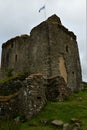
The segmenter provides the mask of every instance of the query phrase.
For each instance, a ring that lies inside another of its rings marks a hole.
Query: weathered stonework
[[[67,99],[67,97],[71,94],[71,90],[68,88],[66,83],[63,77],[57,76],[53,76],[55,77],[51,77],[47,79],[47,82],[46,87],[47,85],[46,90],[46,96],[47,100],[48,100],[55,101],[53,100],[58,101],[62,101],[66,99]]]
[[[30,36],[26,35],[19,36],[12,39],[8,41],[2,45],[2,55],[0,77],[4,78],[6,75],[6,71],[13,69],[12,73],[13,75],[24,72],[28,72],[29,76],[25,80],[21,81],[15,80],[10,82],[6,84],[0,84],[0,93],[3,92],[0,96],[0,119],[13,117],[21,113],[27,118],[30,118],[40,112],[46,103],[47,100],[57,100],[62,101],[67,98],[68,95],[72,92],[78,91],[81,90],[81,85],[82,79],[80,62],[79,57],[78,47],[76,39],[76,37],[73,32],[68,31],[62,24],[60,20],[60,18],[55,15],[53,15],[36,27],[31,30]],[[3,93],[12,93],[7,96]]]
[[[5,71],[8,69],[13,69],[13,74],[18,73],[25,71],[26,71],[30,74],[37,73],[41,73],[46,76],[48,77],[55,76],[55,75],[62,76],[65,80],[67,84],[67,87],[71,88],[73,92],[74,91],[80,89],[81,89],[81,82],[82,80],[80,63],[79,56],[78,48],[76,38],[76,36],[62,25],[60,18],[55,15],[53,15],[36,27],[31,30],[30,36],[26,35],[19,36],[12,39],[8,41],[2,45],[2,52],[1,71],[2,71],[4,76],[5,76]]]
[[[21,81],[17,80],[11,80],[11,81],[4,83],[0,83],[0,119],[7,119],[12,118],[18,115],[19,113],[19,106],[20,108],[19,101],[19,96],[21,93],[20,89],[23,87],[23,83]]]
[[[45,87],[44,85],[45,81],[42,74],[33,74],[35,75],[31,75],[27,78],[26,79],[24,82],[24,87],[22,89],[21,93],[19,97],[20,103],[20,112],[24,114],[27,119],[28,119],[34,116],[41,111],[45,104],[46,104],[46,99],[47,101],[45,93]]]
[[[5,44],[2,45],[2,53],[1,68],[2,73],[3,71],[3,76],[5,76],[7,70],[12,69],[13,69],[13,74],[16,74],[24,71],[28,71],[25,69],[29,67],[26,65],[28,65],[27,61],[28,63],[28,51],[29,41],[28,43],[29,39],[29,36],[27,35],[21,35],[23,36],[18,36],[14,38],[13,38],[5,43]]]
[[[62,101],[66,99],[69,95],[71,91],[67,88],[65,80],[62,77],[58,76],[47,78],[45,77],[41,74],[32,74],[24,80],[23,81],[13,80],[9,82],[1,85],[1,86],[3,89],[1,89],[2,96],[0,96],[0,119],[8,119],[13,118],[17,116],[23,115],[24,116],[28,119],[29,119],[39,113],[45,105],[47,100],[54,101]],[[8,94],[7,96],[4,94]],[[5,93],[2,92],[4,91]],[[12,88],[11,86],[12,84]],[[2,86],[3,85],[3,87]]]
[[[19,113],[19,108],[18,110],[19,106],[19,98],[18,97],[20,92],[19,91],[11,95],[7,96],[0,96],[0,120],[3,119],[10,119],[18,115]]]
[[[13,94],[10,94],[7,96],[6,97],[4,92],[3,96],[0,96],[0,119],[6,119],[13,118],[17,116],[23,115],[28,119],[29,119],[34,116],[41,111],[44,106],[46,103],[46,94],[45,90],[46,84],[45,85],[46,80],[44,78],[42,74],[33,74],[35,75],[31,75],[23,81],[10,81],[8,84],[3,85],[4,91],[6,91],[7,93],[7,88],[9,92]],[[15,88],[15,86],[18,86],[19,84],[19,87]],[[11,87],[12,84],[12,89]],[[7,87],[10,86],[9,88]],[[13,84],[11,83],[13,82]],[[12,90],[13,87],[13,91]],[[14,93],[12,92],[14,91]]]

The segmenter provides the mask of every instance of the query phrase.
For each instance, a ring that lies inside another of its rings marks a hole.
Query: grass
[[[0,79],[0,84],[4,84],[9,82],[13,80],[23,80],[28,76],[28,72],[23,72],[18,74],[17,74],[10,77],[7,77],[1,80]]]
[[[16,124],[18,123],[16,123],[12,120],[8,121],[10,120],[6,121],[0,121],[0,130],[20,130],[21,124],[21,123]]]
[[[12,126],[8,128],[7,126],[8,122],[1,122],[0,127],[3,127],[3,129],[0,129],[1,130],[55,130],[59,129],[51,125],[51,121],[55,119],[61,120],[65,123],[70,123],[70,120],[73,118],[77,118],[82,121],[82,126],[83,130],[87,130],[87,89],[84,90],[78,93],[76,93],[69,97],[69,99],[63,102],[50,102],[48,101],[47,105],[45,107],[42,112],[41,112],[35,117],[30,120],[26,121],[28,122],[22,123],[21,124],[19,123],[15,125],[13,124],[12,123],[13,127]],[[41,123],[41,120],[46,120],[48,121],[47,124],[45,124]],[[68,130],[71,130],[71,128],[70,126]],[[85,84],[85,87],[87,87],[87,84]],[[59,130],[62,130],[60,127]],[[16,127],[19,126],[18,128]]]

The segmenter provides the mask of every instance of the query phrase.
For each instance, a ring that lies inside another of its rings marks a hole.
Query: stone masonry
[[[23,84],[24,84],[24,86],[21,91],[21,95],[20,93],[19,98],[20,104],[19,102],[20,106],[20,110],[19,111],[24,114],[27,119],[28,119],[34,116],[41,111],[45,104],[46,104],[46,99],[47,101],[45,93],[45,82],[44,78],[42,74],[35,74],[31,75],[27,78],[26,79]]]
[[[0,96],[0,119],[8,119],[13,118],[17,116],[23,115],[28,119],[29,119],[34,116],[41,111],[45,104],[46,104],[46,102],[47,98],[46,100],[45,86],[46,88],[45,84],[45,80],[42,74],[33,74],[35,75],[31,75],[28,77],[23,81],[13,80],[13,81],[9,81],[8,84],[3,84],[3,87],[6,92],[8,91],[6,90],[10,91],[10,94],[8,95],[5,94],[7,93],[3,93],[3,94],[3,96]],[[11,84],[12,86],[12,87],[14,91],[14,92],[10,90],[11,88]],[[18,86],[20,87],[17,87],[15,90],[15,86]],[[13,84],[11,83],[13,82]],[[9,85],[9,89],[8,87]],[[2,91],[3,92],[3,89]]]
[[[48,100],[55,101],[62,101],[66,99],[67,99],[67,98],[71,93],[71,92],[70,88],[68,88],[65,81],[63,77],[57,76],[53,76],[55,77],[51,77],[47,79],[46,86],[46,97]]]
[[[67,96],[73,92],[81,90],[82,88],[81,84],[82,82],[81,68],[80,63],[78,47],[75,35],[62,25],[60,18],[55,15],[50,16],[48,19],[32,29],[30,33],[30,37],[29,35],[16,36],[18,37],[13,38],[2,45],[2,56],[1,63],[0,78],[2,79],[6,77],[6,72],[11,71],[12,76],[13,75],[20,74],[27,72],[29,76],[25,79],[22,81],[17,80],[13,81],[13,80],[5,84],[0,83],[0,93],[3,92],[0,96],[0,119],[11,118],[17,116],[21,113],[28,119],[40,112],[45,105],[47,100],[57,100],[62,101],[67,98]]]
[[[15,117],[23,115],[26,119],[30,119],[30,118],[35,116],[36,115],[43,109],[46,104],[47,100],[54,101],[62,101],[66,99],[69,95],[70,93],[69,88],[67,88],[66,84],[63,78],[58,76],[52,77],[48,79],[41,74],[37,73],[39,74],[33,74],[27,77],[25,80],[21,81],[17,80],[9,81],[8,83],[4,84],[3,85],[3,90],[2,88],[1,92],[5,91],[1,97],[0,95],[0,119],[8,119],[15,118]],[[11,93],[9,94],[7,96],[7,93]],[[2,87],[1,83],[0,85],[1,85],[0,87]],[[12,88],[11,86],[12,84]],[[9,85],[9,89],[8,87]]]
[[[21,73],[22,72],[26,71],[30,74],[38,73],[42,73],[44,75],[49,78],[49,77],[57,75],[63,77],[67,85],[67,87],[71,88],[72,90],[73,91],[81,89],[81,83],[82,79],[80,62],[79,57],[78,47],[76,39],[76,37],[73,32],[68,31],[68,29],[63,26],[60,20],[60,18],[55,15],[52,16],[48,18],[48,19],[32,29],[30,33],[30,36],[26,35],[18,36],[14,38],[13,38],[2,45],[2,53],[1,70],[3,73],[3,75],[1,76],[5,77],[5,73],[7,69],[13,69],[13,74]]]

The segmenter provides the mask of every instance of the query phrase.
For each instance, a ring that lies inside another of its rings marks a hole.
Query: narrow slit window
[[[15,62],[17,62],[17,53],[15,56]]]
[[[13,48],[13,42],[11,45],[11,48]]]
[[[66,51],[68,54],[69,51],[68,44],[66,47]]]
[[[72,73],[72,74],[74,78],[74,70]]]
[[[41,100],[41,97],[38,96],[37,99],[40,100]]]

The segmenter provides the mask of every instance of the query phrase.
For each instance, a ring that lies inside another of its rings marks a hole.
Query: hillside
[[[85,86],[84,90],[78,93],[76,93],[69,97],[70,98],[63,102],[48,102],[46,106],[45,107],[42,112],[39,113],[39,115],[32,119],[25,122],[24,122],[22,114],[21,117],[21,121],[23,122],[17,122],[17,119],[15,123],[15,121],[0,121],[0,130],[58,130],[56,129],[62,130],[62,128],[57,128],[57,127],[52,125],[51,122],[53,120],[61,120],[65,123],[69,123],[68,129],[66,130],[72,130],[73,123],[72,125],[71,120],[73,118],[74,118],[79,120],[81,124],[81,128],[84,130],[87,130],[87,83],[84,83],[84,87]]]

